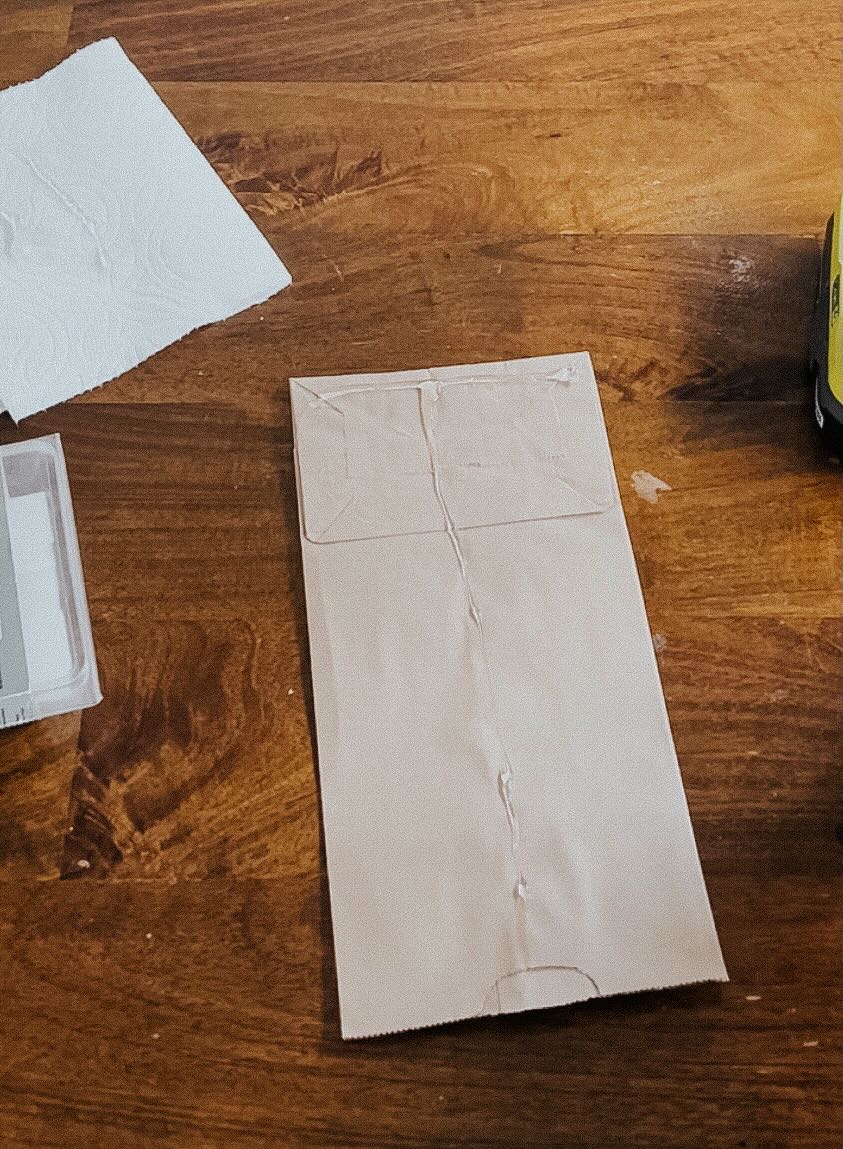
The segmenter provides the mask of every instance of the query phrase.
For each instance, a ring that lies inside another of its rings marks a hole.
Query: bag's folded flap
[[[304,532],[309,541],[322,543],[596,513],[615,505],[616,495],[611,460],[588,354],[577,354],[481,365],[476,375],[453,369],[407,372],[374,376],[290,380],[301,476]]]

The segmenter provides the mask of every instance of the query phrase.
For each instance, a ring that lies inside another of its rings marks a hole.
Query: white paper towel
[[[291,283],[288,271],[241,207],[114,38],[84,48],[39,79],[0,92],[0,401],[16,420],[115,378],[197,327],[224,319],[271,296]]]

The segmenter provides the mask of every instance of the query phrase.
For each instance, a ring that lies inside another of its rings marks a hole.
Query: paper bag
[[[637,574],[621,507],[590,358],[581,354],[385,375],[292,380],[291,389],[322,798],[343,1036],[359,1037],[481,1015],[551,1006],[619,993],[726,977],[690,824]]]

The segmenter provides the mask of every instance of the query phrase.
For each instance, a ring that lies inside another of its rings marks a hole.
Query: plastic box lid
[[[0,729],[92,706],[102,700],[66,467],[59,435],[0,447]]]

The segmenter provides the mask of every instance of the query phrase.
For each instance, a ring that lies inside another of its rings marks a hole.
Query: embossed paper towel
[[[199,326],[223,319],[271,296],[289,284],[289,273],[253,223],[115,40],[109,38],[81,50],[41,78],[0,92],[0,403],[17,419],[111,380]]]
[[[295,380],[291,383],[322,796],[343,1035],[357,1037],[479,1015],[557,1005],[593,997],[726,977],[690,823],[589,356],[574,355],[396,374]]]

